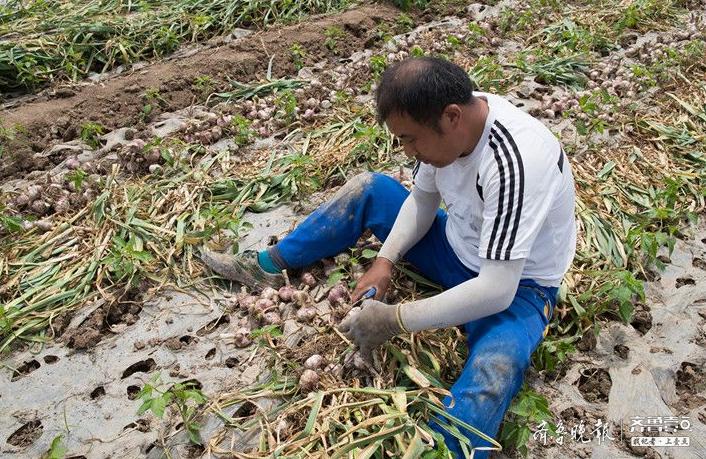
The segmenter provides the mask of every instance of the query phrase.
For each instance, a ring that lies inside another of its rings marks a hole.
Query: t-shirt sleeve
[[[533,244],[550,210],[554,197],[561,182],[561,173],[556,160],[562,154],[558,142],[552,144],[529,132],[512,135],[503,126],[495,125],[491,131],[489,144],[490,152],[481,164],[480,181],[484,196],[484,202],[479,252],[481,258],[496,260],[511,260],[528,257]]]
[[[436,170],[433,166],[419,162],[417,162],[413,171],[413,184],[423,191],[430,193],[437,193],[438,191],[435,180]]]

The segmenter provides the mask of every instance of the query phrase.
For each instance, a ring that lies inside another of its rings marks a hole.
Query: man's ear
[[[462,114],[462,109],[459,105],[455,104],[448,104],[445,108],[442,114],[442,118],[444,118],[450,128],[454,129],[457,128],[461,120]]]

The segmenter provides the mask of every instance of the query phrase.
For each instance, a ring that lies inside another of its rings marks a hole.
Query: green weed
[[[99,137],[105,133],[105,128],[101,124],[97,123],[90,122],[86,122],[81,126],[80,137],[82,140],[92,148],[96,149],[100,147],[101,143]]]
[[[446,38],[446,42],[451,50],[456,50],[461,47],[462,43],[461,39],[460,39],[454,35],[448,35]]]
[[[277,116],[283,119],[289,123],[293,122],[296,118],[297,100],[292,90],[287,89],[278,93],[274,101],[277,108]]]
[[[586,56],[579,54],[553,55],[541,50],[537,50],[532,55],[533,58],[530,60],[527,53],[520,53],[514,66],[524,72],[535,76],[536,81],[545,84],[558,84],[575,88],[583,88],[588,80],[586,76],[588,69],[588,64]]]
[[[200,93],[201,97],[205,97],[211,93],[212,93],[215,86],[215,82],[213,78],[207,75],[203,75],[195,78],[193,85],[194,89]]]
[[[370,59],[369,63],[373,80],[377,81],[382,74],[386,68],[388,64],[386,56],[382,55],[373,55]]]
[[[42,459],[63,459],[68,451],[66,447],[63,442],[63,435],[58,435],[53,439],[49,449],[42,457]]]
[[[66,178],[72,183],[77,191],[81,190],[83,183],[88,175],[84,170],[80,169],[75,170],[70,172],[66,174]]]
[[[290,47],[290,53],[291,57],[296,69],[299,70],[304,67],[305,63],[305,59],[307,56],[306,50],[302,46],[301,44],[297,43],[293,43]]]
[[[533,354],[532,359],[533,367],[539,371],[554,372],[558,365],[566,361],[569,355],[576,351],[574,343],[579,340],[579,336],[561,337],[558,338],[547,336],[540,344]]]
[[[613,43],[609,38],[610,31],[605,25],[603,30],[590,30],[579,24],[569,18],[565,18],[559,22],[552,24],[544,28],[537,36],[542,38],[542,43],[550,48],[553,53],[566,54],[567,52],[582,53],[593,51],[605,55],[616,46]]]
[[[419,46],[418,45],[414,45],[410,50],[410,56],[415,57],[421,57],[425,55],[425,53],[423,49]]]
[[[538,424],[544,421],[548,427],[548,431],[555,432],[556,426],[550,422],[552,418],[552,412],[550,411],[548,401],[541,395],[535,392],[526,385],[525,385],[515,398],[506,415],[499,438],[500,443],[503,445],[503,449],[515,450],[523,456],[527,457],[528,451],[527,444],[533,430]]]
[[[149,382],[139,391],[138,396],[143,402],[137,412],[138,416],[150,410],[157,418],[162,418],[167,407],[174,406],[179,413],[191,442],[195,444],[203,444],[200,435],[200,425],[195,421],[197,408],[208,400],[195,383],[190,381],[175,384],[166,389],[163,388],[160,374],[158,373],[151,377]]]
[[[592,132],[602,133],[608,126],[607,122],[600,117],[601,114],[606,112],[610,106],[616,106],[619,101],[617,97],[610,94],[605,89],[601,88],[593,91],[589,94],[578,97],[578,112],[585,114],[585,119],[579,118],[575,119],[575,124],[577,131],[580,135],[586,135]]]
[[[6,231],[11,233],[14,232],[18,232],[22,230],[21,223],[21,219],[17,217],[8,214],[5,205],[0,201],[0,227]]]
[[[568,299],[581,322],[594,325],[598,331],[597,317],[605,313],[616,316],[626,323],[631,322],[635,300],[644,301],[645,295],[643,283],[631,272],[623,269],[617,269],[603,272],[590,272],[585,274],[595,278],[600,284],[594,289],[586,289],[575,295],[569,295]]]
[[[339,40],[345,37],[345,33],[340,27],[336,26],[328,26],[324,31],[325,38],[324,45],[335,54],[339,54],[338,46]]]
[[[530,9],[518,10],[513,7],[504,7],[501,11],[499,17],[499,27],[501,31],[505,33],[509,32],[518,33],[527,32],[536,26],[537,18],[536,20],[535,13]]]
[[[153,260],[154,256],[145,248],[143,239],[135,234],[119,235],[114,236],[111,242],[110,253],[102,262],[108,269],[111,279],[115,283],[124,283],[131,287],[137,285],[146,271],[145,266]]]
[[[472,22],[467,25],[469,33],[466,38],[466,45],[472,46],[478,43],[480,39],[486,35],[485,30],[476,23]]]
[[[258,342],[262,345],[266,345],[269,339],[283,336],[283,333],[281,329],[278,325],[268,325],[252,330],[250,335],[253,340],[258,339]]]
[[[512,79],[507,76],[502,66],[495,56],[490,55],[479,57],[468,73],[476,88],[484,91],[488,91],[492,90],[496,92],[501,92],[512,83]]]
[[[404,11],[408,11],[414,8],[422,9],[426,8],[429,4],[429,0],[393,0],[393,4],[400,9]]]
[[[626,29],[635,29],[645,31],[655,26],[662,27],[669,22],[677,19],[679,11],[674,5],[672,1],[658,0],[635,0],[625,6],[616,22],[616,26],[619,31]]]
[[[254,140],[255,134],[251,127],[252,122],[247,118],[239,114],[233,115],[233,117],[229,127],[230,132],[237,145],[242,146],[249,144]]]
[[[415,24],[414,19],[405,13],[400,13],[400,14],[395,21],[396,31],[399,33],[405,33],[410,31],[414,28]]]
[[[163,98],[158,90],[154,88],[148,88],[143,95],[144,105],[141,114],[141,118],[143,122],[150,120],[153,113],[156,107],[158,106],[162,108],[166,107],[168,105],[167,101]]]

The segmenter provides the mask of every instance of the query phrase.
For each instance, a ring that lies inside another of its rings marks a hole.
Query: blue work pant
[[[450,396],[443,400],[448,412],[495,439],[505,413],[520,388],[533,351],[542,340],[556,301],[557,288],[541,287],[531,279],[523,279],[511,305],[502,312],[465,324],[469,355],[459,379],[454,383],[451,390],[455,402],[452,408]],[[364,231],[369,228],[379,240],[384,241],[390,232],[400,209],[410,192],[391,177],[375,173],[365,173],[357,176],[344,185],[329,202],[325,203],[309,216],[291,233],[269,250],[274,259],[290,268],[305,267],[323,258],[336,255],[355,245]],[[447,214],[439,208],[431,229],[404,257],[426,277],[448,289],[477,276],[458,259],[448,242],[445,230]],[[457,440],[432,420],[430,427],[444,435],[447,446],[459,457],[463,457]],[[491,446],[488,442],[462,429],[474,447]],[[488,457],[488,451],[476,451],[474,458]]]

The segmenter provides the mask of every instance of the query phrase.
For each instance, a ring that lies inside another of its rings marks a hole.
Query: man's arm
[[[390,233],[386,239],[376,259],[366,273],[358,282],[352,296],[353,301],[357,301],[363,294],[373,287],[377,288],[376,298],[382,298],[388,288],[394,263],[400,259],[403,255],[427,233],[433,222],[442,197],[438,192],[426,192],[414,185],[410,194],[401,207]]]
[[[404,202],[400,210],[393,226],[378,255],[395,263],[428,232],[434,220],[442,198],[438,192],[434,193],[423,191],[414,185],[411,192]]]
[[[487,260],[481,264],[479,276],[431,298],[404,304],[390,305],[374,300],[365,300],[360,310],[356,312],[352,311],[340,325],[339,329],[357,344],[364,358],[370,361],[372,350],[394,336],[404,331],[417,331],[430,328],[440,328],[459,325],[502,311],[510,305],[516,293],[525,262],[524,258],[510,261]]]
[[[457,286],[432,297],[408,303],[401,305],[400,316],[403,326],[409,331],[417,331],[432,328],[442,328],[459,325],[500,312],[509,307],[516,293],[524,266],[525,258],[507,261],[483,260],[478,277],[467,281]]]

